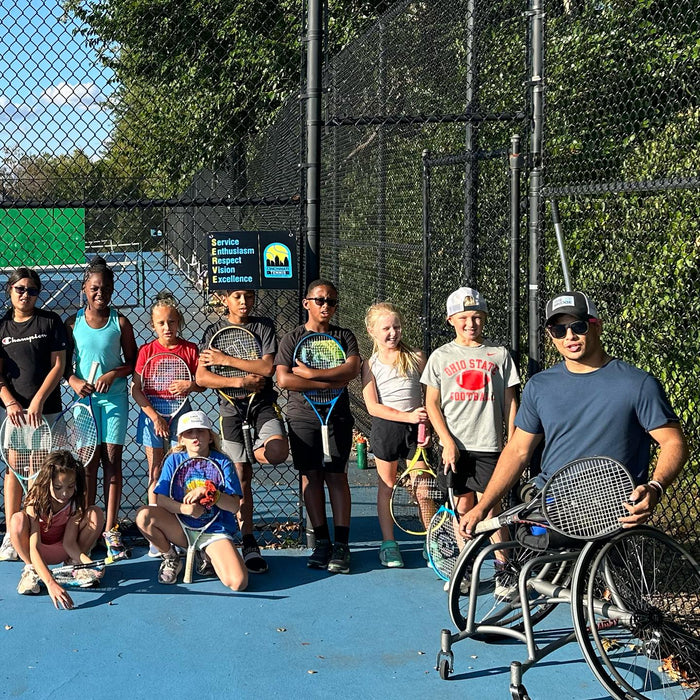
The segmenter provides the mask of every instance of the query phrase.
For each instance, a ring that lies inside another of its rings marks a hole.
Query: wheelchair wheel
[[[460,554],[451,577],[448,595],[448,604],[452,621],[461,632],[468,628],[470,601],[475,596],[473,625],[490,625],[523,631],[522,609],[517,588],[519,574],[525,562],[541,554],[521,546],[518,542],[512,541],[496,544],[490,542],[489,535],[484,533],[473,539]],[[554,582],[564,585],[568,584],[570,567],[567,561],[534,568],[533,575],[545,575]],[[555,604],[539,602],[537,597],[529,601],[532,624],[536,624],[554,608]],[[493,634],[476,632],[473,637],[488,640],[498,636]],[[507,562],[503,568],[495,555],[499,551]]]
[[[640,526],[625,531],[584,551],[577,563],[572,590],[572,613],[577,638],[587,662],[603,686],[616,699],[640,698],[651,700],[700,698],[700,571],[697,564],[685,550],[665,534],[652,528]]]

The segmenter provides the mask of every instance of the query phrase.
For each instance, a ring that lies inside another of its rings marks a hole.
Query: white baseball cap
[[[179,435],[190,429],[196,429],[200,428],[212,430],[214,429],[212,422],[206,414],[202,411],[191,411],[184,414],[179,418],[177,426],[177,435]]]
[[[463,311],[480,311],[484,313],[488,313],[487,305],[486,301],[478,290],[468,287],[461,287],[449,296],[446,303],[447,318]]]

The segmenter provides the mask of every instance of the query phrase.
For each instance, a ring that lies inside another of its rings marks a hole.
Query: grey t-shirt
[[[402,376],[395,365],[386,365],[379,360],[377,352],[369,358],[369,365],[375,380],[379,402],[394,409],[406,412],[412,411],[423,404],[422,391],[418,371],[409,369],[407,376]]]
[[[506,348],[485,340],[482,345],[474,347],[462,346],[453,341],[438,348],[431,354],[421,377],[421,383],[440,390],[441,408],[448,428],[459,448],[463,450],[498,452],[504,447],[504,413],[506,388],[519,384],[518,373]]]

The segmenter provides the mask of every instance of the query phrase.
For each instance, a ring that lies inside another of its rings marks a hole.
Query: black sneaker
[[[331,555],[331,544],[329,539],[318,539],[314,548],[311,554],[307,560],[307,565],[310,568],[327,569]]]
[[[198,575],[204,577],[215,577],[216,573],[210,558],[205,551],[201,551],[197,550],[195,554],[195,568]]]
[[[347,574],[350,572],[350,552],[348,544],[336,543],[333,546],[331,556],[327,568],[329,572]]]
[[[262,556],[259,547],[257,545],[245,546],[242,549],[242,557],[247,569],[251,573],[266,573],[268,570],[268,564]]]

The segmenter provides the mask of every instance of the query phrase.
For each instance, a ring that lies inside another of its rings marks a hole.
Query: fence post
[[[532,107],[531,124],[529,193],[528,198],[529,261],[528,298],[528,376],[532,376],[541,369],[539,305],[539,284],[540,278],[539,261],[542,171],[543,125],[543,83],[544,55],[543,28],[544,14],[541,0],[530,0],[529,12],[531,41],[530,47],[531,53],[530,62],[531,72],[529,80]]]
[[[465,165],[465,198],[464,221],[465,230],[463,251],[464,255],[464,267],[465,283],[471,286],[477,286],[477,247],[478,233],[477,210],[478,172],[478,162],[475,155],[477,148],[477,132],[474,128],[473,117],[477,111],[477,96],[475,54],[475,0],[469,0],[467,7],[466,64],[466,92],[465,96],[466,108],[469,117],[465,129],[465,152],[469,157]]]
[[[306,284],[319,277],[320,264],[319,255],[320,227],[320,192],[321,142],[322,110],[321,100],[322,90],[322,59],[323,19],[322,0],[308,0],[307,10],[306,69],[306,87],[304,95],[306,100],[306,194],[305,198],[306,216],[306,258],[305,262]]]
[[[511,137],[511,147],[509,156],[510,174],[510,337],[511,355],[516,366],[519,366],[520,354],[520,324],[519,320],[520,310],[520,198],[520,178],[523,160],[520,151],[520,136],[514,133]]]
[[[430,313],[431,305],[431,282],[430,277],[431,273],[430,258],[430,179],[430,151],[426,149],[422,153],[422,198],[423,202],[422,261],[423,288],[422,305],[422,327],[423,351],[428,357],[431,347],[431,317]]]

